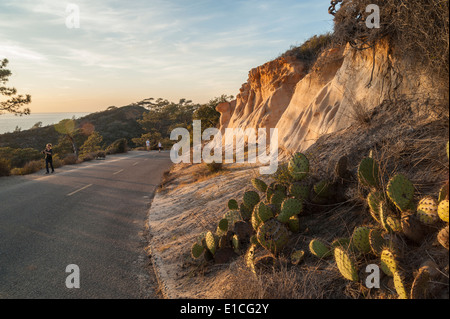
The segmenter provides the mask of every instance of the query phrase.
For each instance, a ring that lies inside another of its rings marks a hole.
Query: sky
[[[328,15],[329,0],[279,0],[275,1],[257,0],[132,0],[128,1],[110,0],[74,0],[70,2],[58,0],[0,0],[0,59],[7,58],[9,62],[8,67],[13,73],[7,86],[16,88],[19,94],[30,94],[33,102],[28,106],[32,113],[51,112],[94,112],[104,110],[109,106],[124,106],[150,97],[167,99],[175,102],[182,98],[190,99],[196,103],[205,103],[221,94],[237,95],[242,84],[246,82],[249,70],[276,58],[291,47],[299,45],[315,34],[322,34],[332,30],[332,16]]]

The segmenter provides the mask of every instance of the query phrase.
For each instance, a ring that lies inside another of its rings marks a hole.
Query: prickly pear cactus
[[[430,274],[427,268],[428,267],[422,267],[417,274],[412,285],[410,295],[412,300],[413,299],[426,299],[428,290],[430,285]]]
[[[330,188],[330,182],[326,180],[322,180],[314,185],[313,190],[314,188],[314,193],[318,196],[323,198],[327,198],[331,195]]]
[[[437,236],[438,241],[442,246],[448,250],[449,250],[449,225],[448,225],[440,231]]]
[[[379,210],[380,205],[383,200],[383,196],[381,192],[377,191],[373,191],[371,192],[370,192],[367,198],[367,201],[369,208],[370,213],[373,218],[379,223],[380,223],[380,217],[379,219],[380,212],[380,208]]]
[[[232,240],[232,244],[233,248],[236,253],[239,253],[241,247],[240,246],[239,237],[235,234],[234,236],[233,234]]]
[[[241,215],[241,217],[245,220],[247,220],[251,218],[252,213],[252,209],[251,209],[244,205],[244,203],[241,203],[239,207],[239,211]]]
[[[239,211],[232,210],[230,211],[229,211],[223,215],[222,219],[226,219],[228,223],[228,225],[227,223],[228,229],[227,230],[232,228],[236,222],[242,220],[241,215]]]
[[[339,270],[343,277],[349,280],[354,282],[359,280],[358,271],[356,267],[355,262],[351,256],[348,252],[348,251],[339,246],[334,249],[334,255],[337,266]]]
[[[303,209],[303,205],[302,201],[299,200],[294,198],[288,198],[283,201],[281,208],[281,212],[277,217],[278,220],[283,223],[287,223],[292,216],[297,215],[301,213]]]
[[[406,286],[406,281],[403,274],[401,272],[397,271],[393,273],[394,288],[395,287],[399,299],[408,299],[408,294]]]
[[[351,240],[352,245],[362,253],[366,254],[370,252],[371,252],[371,248],[370,244],[369,239],[370,228],[366,227],[358,227],[354,229]]]
[[[390,231],[400,233],[402,232],[401,221],[400,219],[392,216],[388,216],[386,219],[386,223],[387,227]]]
[[[367,187],[376,188],[378,188],[380,182],[379,181],[379,170],[377,162],[372,158],[371,157],[367,157],[362,160],[359,165],[358,170],[358,176],[359,182],[363,185]]]
[[[215,254],[217,246],[217,240],[215,236],[212,232],[207,232],[205,238],[207,248],[211,254]]]
[[[340,247],[346,250],[348,250],[350,246],[351,242],[351,240],[350,238],[342,237],[343,238],[338,238],[333,241],[330,246],[330,249],[333,250],[337,247]]]
[[[307,184],[302,183],[304,182],[296,182],[292,184],[291,184],[289,188],[289,194],[295,198],[299,200],[303,200],[303,201],[308,199],[310,192],[310,186]]]
[[[288,169],[289,173],[295,181],[300,181],[304,179],[307,175],[309,172],[309,161],[305,155],[301,153],[297,153],[292,156],[292,157],[288,163]]]
[[[277,205],[281,205],[282,203],[286,198],[286,194],[283,191],[275,190],[269,201],[270,204]]]
[[[449,223],[449,200],[447,199],[445,199],[441,201],[438,206],[438,215],[442,221]]]
[[[265,193],[267,191],[267,187],[268,187],[266,183],[260,179],[256,178],[253,178],[251,181],[252,185],[256,188],[255,189],[263,193]]]
[[[291,262],[293,265],[297,265],[303,260],[305,253],[303,250],[295,250],[291,255]]]
[[[416,213],[419,220],[423,223],[427,225],[431,225],[435,223],[439,220],[438,209],[438,205],[437,201],[433,198],[429,196],[427,196],[419,201],[419,202]]]
[[[230,199],[228,202],[228,208],[231,210],[239,210],[239,206],[237,201],[234,199]]]
[[[246,207],[250,210],[253,210],[254,206],[260,201],[260,197],[258,193],[254,191],[248,191],[244,193],[243,198],[243,202]]]
[[[223,232],[227,232],[228,230],[229,223],[228,219],[224,218],[219,221],[218,228]]]
[[[294,233],[298,233],[300,229],[300,222],[298,216],[294,215],[295,216],[290,217],[288,221],[287,225],[290,231]]]
[[[384,249],[382,252],[381,257],[381,263],[380,267],[386,275],[391,276],[393,276],[399,269],[397,258],[395,255],[392,251],[388,249]]]
[[[261,225],[258,229],[257,234],[257,238],[261,246],[275,254],[279,253],[285,246],[288,242],[289,238],[289,230],[284,224],[279,222],[275,219],[270,219]]]
[[[191,249],[191,254],[192,258],[196,259],[200,258],[203,253],[205,249],[202,245],[198,243],[194,243]]]
[[[387,194],[389,198],[395,205],[400,211],[404,211],[408,209],[414,196],[414,185],[409,181],[407,177],[402,174],[398,174],[391,178],[387,186]]]
[[[318,239],[314,239],[310,241],[309,245],[309,249],[312,254],[317,257],[322,259],[331,256],[332,252],[327,245]]]
[[[383,238],[382,231],[378,229],[372,229],[369,234],[369,241],[372,253],[377,256],[381,256],[383,250],[386,245],[386,240]]]
[[[265,204],[266,203],[260,202],[255,207],[258,216],[258,220],[262,222],[264,222],[274,217],[274,215],[270,207]],[[256,226],[259,227],[259,226],[260,225]]]

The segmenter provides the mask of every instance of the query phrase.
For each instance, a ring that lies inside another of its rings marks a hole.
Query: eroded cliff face
[[[425,77],[414,74],[409,74],[402,63],[394,59],[387,44],[379,44],[375,48],[362,51],[356,51],[350,47],[328,50],[320,56],[313,67],[308,72],[304,62],[282,57],[249,71],[249,79],[242,86],[236,100],[229,103],[222,103],[216,108],[221,114],[220,130],[224,133],[225,128],[278,128],[279,146],[292,151],[303,151],[313,144],[321,135],[335,132],[348,127],[357,121],[361,121],[374,108],[385,100],[400,96],[414,95],[423,97],[431,94],[429,82]]]

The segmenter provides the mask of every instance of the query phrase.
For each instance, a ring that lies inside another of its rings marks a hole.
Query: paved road
[[[146,245],[144,229],[150,200],[164,173],[171,165],[168,152],[131,152],[126,154],[108,156],[105,161],[95,161],[57,169],[55,174],[45,175],[43,171],[28,176],[0,178],[0,298],[132,298],[155,298],[154,283],[144,249]],[[71,279],[77,273],[72,270],[66,273],[66,266],[76,264],[79,269],[80,288],[66,288],[67,276]]]

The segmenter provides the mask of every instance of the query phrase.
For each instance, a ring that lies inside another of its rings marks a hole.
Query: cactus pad
[[[319,258],[325,258],[331,256],[332,252],[327,246],[326,244],[325,244],[321,241],[317,239],[314,239],[310,241],[309,245],[309,249],[311,253],[315,256]]]
[[[290,231],[294,233],[295,233],[299,232],[300,228],[300,222],[298,216],[294,215],[295,216],[290,217],[287,224]]]
[[[382,235],[381,231],[377,229],[372,229],[369,234],[369,241],[371,249],[372,252],[377,256],[381,256],[383,250],[386,244],[386,242]]]
[[[292,157],[288,163],[288,169],[289,173],[295,181],[300,181],[306,177],[309,171],[309,161],[305,155],[301,153],[297,153],[292,156]]]
[[[310,191],[310,187],[309,185],[298,182],[291,184],[290,188],[289,189],[289,194],[295,198],[301,200],[307,200],[309,196]]]
[[[369,237],[370,229],[367,227],[359,227],[354,229],[351,240],[352,245],[360,252],[363,253],[369,253],[371,250],[370,242],[369,241]]]
[[[386,219],[386,225],[390,232],[391,231],[401,233],[402,231],[401,223],[400,219],[392,216],[388,216]]]
[[[421,267],[415,278],[411,288],[411,299],[426,299],[428,289],[429,289],[430,278],[430,274],[427,268],[428,267]]]
[[[381,254],[381,267],[380,267],[386,275],[391,276],[392,276],[399,270],[398,265],[397,257],[395,255],[392,251],[388,249],[384,249]]]
[[[224,218],[219,221],[218,227],[220,230],[220,231],[224,232],[228,231],[229,222],[228,219]]]
[[[207,248],[209,252],[213,255],[215,254],[217,246],[217,240],[215,236],[212,232],[207,232],[205,238]]]
[[[198,243],[194,243],[191,249],[191,254],[192,258],[196,259],[200,258],[203,253],[205,249],[203,246]]]
[[[440,231],[437,236],[438,241],[442,246],[448,250],[449,250],[449,225],[448,225]]]
[[[256,212],[258,216],[259,221],[264,222],[274,217],[273,213],[270,207],[265,204],[266,203],[261,202],[255,206]]]
[[[238,202],[234,199],[230,199],[228,202],[228,208],[231,210],[238,210],[239,208]]]
[[[398,298],[401,299],[408,299],[408,293],[406,287],[406,282],[404,277],[403,274],[398,271],[396,271],[393,275],[394,286],[398,295]]]
[[[330,182],[326,180],[323,180],[315,184],[313,188],[316,195],[323,198],[327,198],[331,195],[331,191]]]
[[[297,265],[303,260],[305,253],[303,250],[295,250],[291,255],[291,262],[293,265]]]
[[[380,213],[380,208],[379,210],[380,205],[383,200],[383,196],[381,192],[375,191],[371,191],[373,192],[370,192],[367,198],[367,202],[369,207],[370,212],[373,218],[379,223],[380,221],[379,215]]]
[[[358,179],[362,185],[369,187],[376,188],[379,186],[379,170],[377,162],[373,159],[373,158],[369,157],[368,158],[364,158],[360,163],[358,169]]]
[[[263,181],[257,178],[253,178],[251,181],[251,182],[255,189],[263,193],[265,193],[266,192],[268,187],[266,183]]]
[[[391,178],[387,186],[387,194],[390,199],[396,206],[401,212],[407,210],[414,196],[414,186],[411,181],[410,181],[402,174],[398,174]]]
[[[346,250],[341,247],[336,247],[334,250],[334,255],[337,266],[339,270],[343,277],[351,281],[357,281],[359,280],[358,271],[355,265],[355,263],[353,259],[350,255],[347,250]]]
[[[260,197],[257,192],[253,191],[248,191],[244,193],[243,198],[243,202],[246,207],[250,210],[254,210],[253,209],[260,200]]]
[[[287,227],[283,224],[279,222],[275,219],[271,219],[259,226],[257,233],[257,238],[262,247],[276,254],[280,252],[285,246],[288,242],[289,238],[289,231]]]
[[[438,206],[438,215],[442,221],[447,222],[448,224],[449,220],[449,201],[450,200],[446,199],[440,202]]]
[[[439,220],[438,209],[438,204],[434,198],[428,196],[420,200],[420,201],[417,208],[417,213],[416,213],[419,220],[423,223],[427,225],[431,225],[435,223]]]
[[[283,201],[281,208],[281,211],[277,218],[280,222],[287,223],[291,217],[298,214],[302,212],[303,208],[302,200],[301,202],[300,200],[293,198],[288,198]]]

